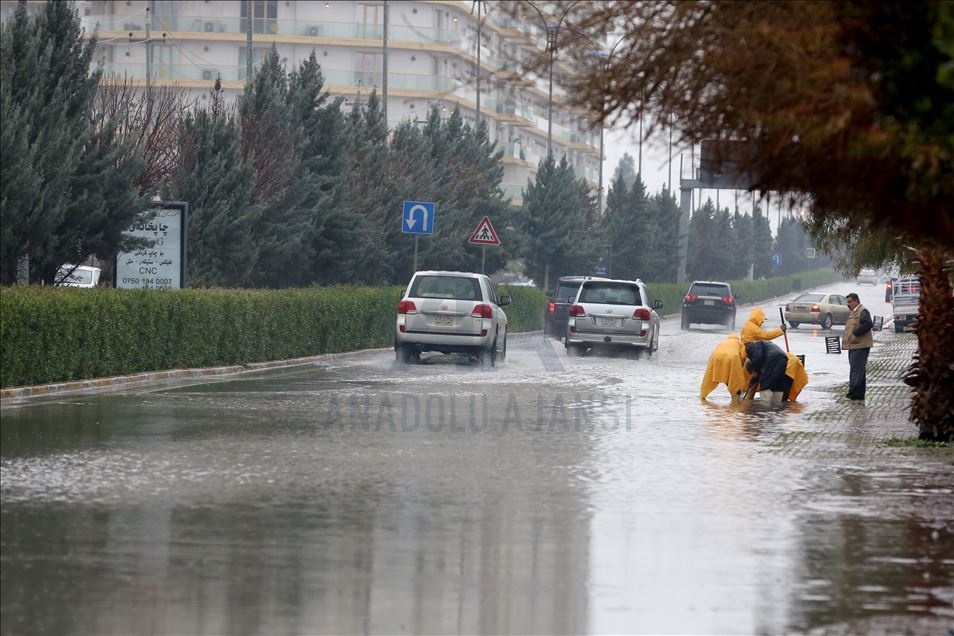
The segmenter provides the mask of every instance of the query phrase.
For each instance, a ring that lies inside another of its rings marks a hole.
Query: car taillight
[[[474,307],[471,316],[473,317],[492,318],[493,314],[492,307],[488,304],[479,304]]]
[[[650,311],[645,308],[639,308],[634,311],[633,317],[634,319],[645,320],[647,321],[651,319]]]
[[[549,313],[554,313],[555,311],[555,304],[554,302],[550,302],[548,306],[548,309]]]
[[[733,304],[734,300],[735,299],[731,296],[726,296],[722,297],[722,302],[725,304]]]
[[[417,311],[415,303],[413,301],[405,300],[401,300],[398,304],[398,314],[405,314],[416,313]]]
[[[685,301],[693,301],[697,300],[698,296],[696,295],[691,295],[691,294],[685,296]]]
[[[813,312],[820,312],[820,308],[817,304],[813,304],[810,311]]]
[[[578,317],[585,316],[585,311],[583,307],[579,305],[571,305],[568,311],[568,315],[572,317]]]

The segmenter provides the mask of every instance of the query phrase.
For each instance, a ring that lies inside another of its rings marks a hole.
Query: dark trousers
[[[866,382],[866,365],[870,349],[864,348],[862,349],[849,349],[848,354],[850,367],[849,382],[849,389],[847,395],[849,399],[863,400],[865,396]]]

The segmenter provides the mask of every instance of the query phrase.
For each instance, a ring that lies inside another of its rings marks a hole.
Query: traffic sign
[[[490,221],[489,217],[484,216],[473,233],[468,242],[471,244],[486,245],[500,245],[500,241]]]
[[[779,253],[775,253],[772,257],[772,262],[774,266],[778,267],[781,265],[782,261],[782,257]]]
[[[436,203],[431,202],[409,201],[403,201],[402,224],[402,233],[430,235],[434,233],[434,222],[436,214]]]

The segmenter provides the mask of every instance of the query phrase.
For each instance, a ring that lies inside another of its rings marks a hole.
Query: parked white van
[[[101,272],[100,268],[88,266],[75,266],[67,264],[60,267],[56,277],[56,285],[61,286],[87,288],[94,288],[98,286]]]

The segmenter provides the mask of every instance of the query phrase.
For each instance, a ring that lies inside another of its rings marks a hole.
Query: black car
[[[694,281],[684,298],[681,316],[681,326],[683,330],[688,330],[691,323],[716,324],[723,325],[731,330],[735,330],[737,296],[733,295],[730,284],[725,282],[707,281]]]
[[[580,286],[587,278],[583,276],[566,276],[560,278],[556,287],[549,299],[545,314],[544,329],[544,335],[562,340],[566,333],[568,321],[568,309],[575,299]]]

